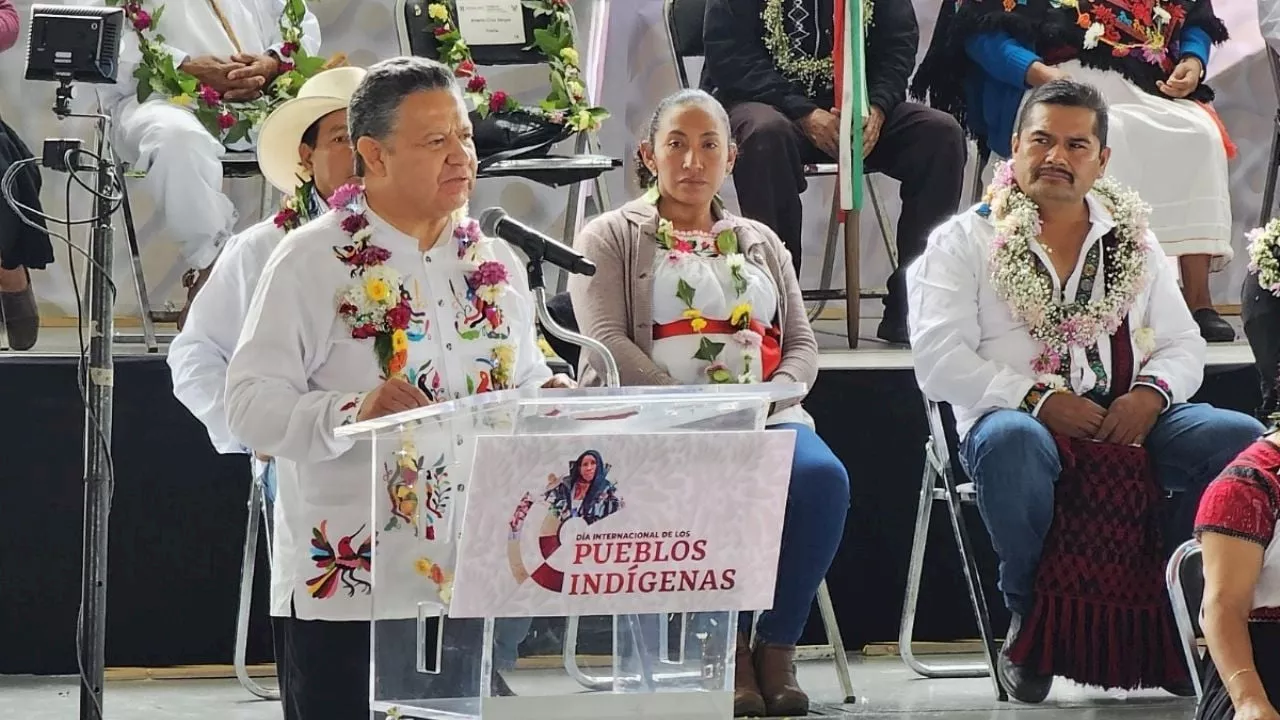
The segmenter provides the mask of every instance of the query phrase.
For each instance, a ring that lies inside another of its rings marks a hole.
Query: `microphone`
[[[481,232],[487,236],[500,238],[520,249],[531,261],[544,260],[571,273],[592,276],[596,273],[596,266],[581,254],[569,247],[530,227],[510,217],[506,211],[499,207],[492,207],[482,212],[479,218]]]

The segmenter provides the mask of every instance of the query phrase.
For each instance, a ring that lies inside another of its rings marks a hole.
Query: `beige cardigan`
[[[623,386],[679,384],[676,380],[652,362],[652,269],[657,249],[656,234],[659,217],[655,204],[640,198],[594,218],[579,232],[574,247],[598,266],[595,276],[570,275],[568,286],[580,332],[601,341],[616,357]],[[748,262],[765,270],[778,289],[782,357],[774,378],[802,383],[811,388],[818,374],[817,342],[809,323],[789,253],[774,232],[761,223],[722,212],[720,219],[733,221],[740,249]],[[581,385],[602,385],[603,365],[596,354],[584,349],[579,370]]]

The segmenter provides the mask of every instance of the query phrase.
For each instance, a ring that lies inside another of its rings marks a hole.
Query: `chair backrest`
[[[566,329],[576,332],[579,330],[570,296],[566,291],[555,295],[548,299],[547,303],[548,313],[555,322]],[[573,368],[573,373],[576,374],[580,358],[581,348],[574,344],[560,339],[548,332],[543,332],[548,344],[557,355]]]
[[[1267,53],[1274,88],[1278,99],[1280,99],[1280,54],[1269,43],[1264,45]]]
[[[438,50],[427,8],[438,0],[396,0],[394,14],[399,40],[401,54],[438,60]],[[540,51],[531,42],[503,45],[478,45],[468,44],[474,62],[481,66],[545,65],[547,61]],[[524,29],[526,38],[533,38],[535,30],[547,28],[551,19],[545,15],[535,16],[533,9],[524,8]],[[572,8],[568,10],[572,18]]]
[[[664,0],[664,14],[666,22],[670,47],[682,89],[691,87],[686,62],[687,58],[704,56],[703,31],[707,0]]]

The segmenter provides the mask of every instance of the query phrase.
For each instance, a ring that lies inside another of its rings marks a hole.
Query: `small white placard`
[[[520,0],[456,0],[456,6],[459,29],[465,41],[472,46],[527,44],[524,23],[524,10]]]

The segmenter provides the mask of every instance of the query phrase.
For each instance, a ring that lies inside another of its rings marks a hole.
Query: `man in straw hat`
[[[256,284],[271,254],[288,231],[327,211],[325,199],[338,187],[354,179],[354,158],[347,131],[347,106],[352,93],[366,74],[363,68],[343,67],[320,72],[303,86],[298,97],[281,105],[262,123],[258,156],[262,175],[288,198],[280,211],[230,239],[199,297],[192,303],[186,325],[172,343],[168,355],[176,397],[205,425],[215,450],[226,455],[248,451],[229,431],[223,404],[227,363],[236,345]]]

